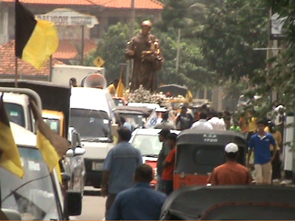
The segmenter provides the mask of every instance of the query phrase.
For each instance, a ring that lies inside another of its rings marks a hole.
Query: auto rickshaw
[[[214,168],[224,163],[225,161],[224,148],[226,144],[233,142],[237,144],[239,148],[239,153],[238,162],[245,166],[246,158],[246,152],[247,144],[243,136],[239,132],[231,131],[200,130],[194,129],[183,130],[178,137],[177,142],[176,161],[174,175],[174,190],[184,186],[199,185],[206,185],[209,177]]]
[[[287,187],[267,185],[241,185],[239,186],[213,186],[205,187],[197,186],[185,187],[173,192],[164,203],[161,213],[160,220],[294,220],[295,214],[295,187]]]

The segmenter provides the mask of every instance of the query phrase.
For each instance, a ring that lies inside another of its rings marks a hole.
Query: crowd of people
[[[208,185],[248,185],[253,183],[260,184],[271,184],[273,180],[281,178],[280,157],[280,152],[282,141],[281,133],[275,129],[275,125],[271,122],[255,118],[251,114],[248,119],[247,126],[243,125],[244,120],[242,116],[238,119],[225,112],[223,114],[208,110],[204,105],[197,114],[192,114],[184,104],[179,114],[171,121],[168,111],[162,115],[162,122],[156,124],[154,128],[161,129],[158,135],[159,141],[163,144],[158,156],[156,174],[154,174],[152,167],[142,162],[142,155],[139,149],[132,146],[129,142],[133,130],[131,126],[123,120],[118,132],[118,144],[110,150],[104,164],[104,172],[101,187],[102,196],[107,197],[106,204],[106,211],[105,216],[107,220],[135,220],[154,220],[159,219],[161,209],[167,197],[173,192],[177,134],[170,131],[173,130],[182,130],[191,128],[195,130],[217,130],[222,131],[229,130],[245,132],[245,138],[248,144],[248,152],[246,165],[238,164],[239,148],[237,144],[233,142],[228,143],[224,148],[225,163],[216,167],[208,177]],[[157,184],[155,189],[150,188],[150,183],[153,179],[153,175],[157,175]]]

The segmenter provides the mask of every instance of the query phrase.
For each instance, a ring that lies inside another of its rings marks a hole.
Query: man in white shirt
[[[206,118],[207,120],[207,114],[205,113],[200,113],[200,119],[191,126],[191,129],[207,130],[213,130],[213,129],[212,125],[208,122],[207,122]]]
[[[224,131],[226,130],[225,124],[223,119],[218,118],[218,116],[217,112],[214,111],[211,113],[212,117],[209,121],[208,119],[208,124],[209,122],[212,126],[214,131],[215,130]]]

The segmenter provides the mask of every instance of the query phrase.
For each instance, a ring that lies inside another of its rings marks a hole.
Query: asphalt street
[[[85,187],[82,208],[82,214],[74,219],[81,220],[102,220],[104,217],[105,208],[105,204],[106,198],[100,196],[100,189],[97,189],[89,187]]]

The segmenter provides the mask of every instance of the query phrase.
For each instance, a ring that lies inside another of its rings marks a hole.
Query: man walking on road
[[[135,180],[135,186],[118,194],[113,205],[110,210],[106,218],[108,220],[159,220],[162,207],[166,199],[166,195],[158,191],[152,190],[149,183],[153,180],[153,169],[148,165],[144,164],[138,166],[135,171],[134,182]]]
[[[133,186],[133,177],[135,169],[138,165],[142,164],[142,156],[139,149],[135,148],[128,142],[131,137],[131,131],[125,127],[121,127],[118,131],[118,145],[112,148],[109,152],[104,163],[103,168],[104,172],[102,177],[101,190],[102,196],[107,196],[106,205],[106,216],[115,199],[116,195],[120,192],[129,188]]]
[[[191,126],[191,129],[208,130],[213,130],[213,128],[211,124],[207,121],[207,114],[205,113],[200,113],[199,117],[201,118]]]
[[[225,151],[226,163],[223,164],[215,168],[212,173],[209,179],[209,183],[211,183],[211,185],[243,185],[250,184],[252,180],[252,178],[250,172],[248,168],[238,163],[237,160],[239,152],[239,150],[238,146],[234,143],[230,143],[225,146]]]
[[[165,160],[169,153],[170,153],[171,149],[168,142],[167,137],[170,133],[170,130],[166,128],[164,129],[162,129],[159,133],[159,141],[162,142],[162,147],[159,153],[157,163],[157,185],[156,189],[160,191],[164,192],[164,187],[162,179],[163,165],[164,160]]]
[[[172,133],[168,135],[167,139],[169,143],[171,150],[170,152],[163,163],[163,168],[162,179],[165,193],[168,195],[172,192],[173,192],[173,181],[174,177],[173,177],[175,166],[176,147],[177,134],[173,133]]]
[[[253,150],[254,152],[254,158],[255,178],[256,184],[271,184],[272,176],[272,167],[271,162],[273,161],[276,154],[277,149],[277,145],[275,140],[273,136],[269,133],[265,132],[265,128],[266,124],[263,120],[259,120],[258,119],[257,124],[258,133],[252,135],[249,142],[249,146],[250,150],[248,154],[248,162],[247,160],[248,166]],[[270,146],[271,144],[275,147],[273,151],[273,155],[271,157],[271,153]]]

